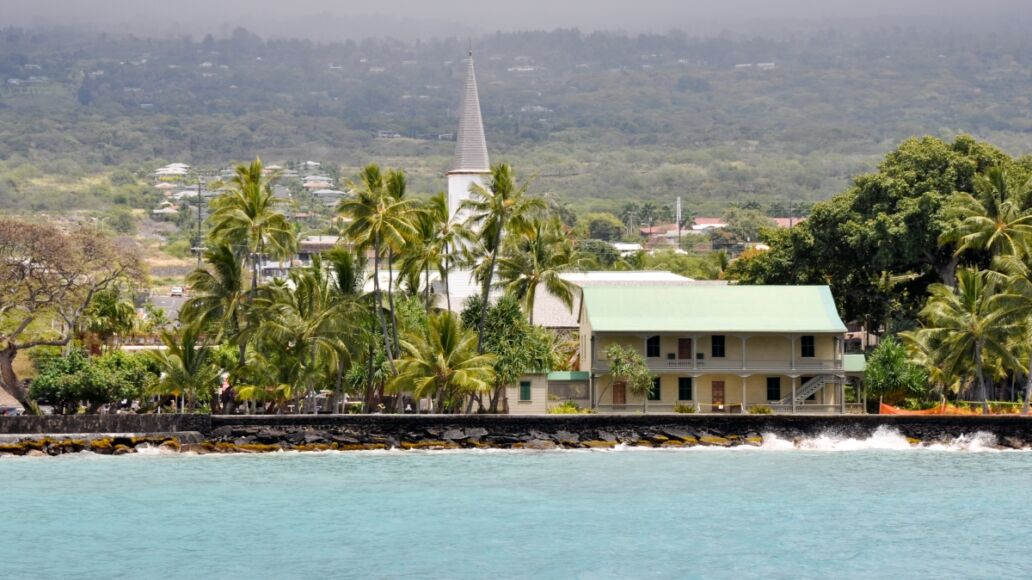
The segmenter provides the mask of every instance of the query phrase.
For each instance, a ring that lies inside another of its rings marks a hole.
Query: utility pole
[[[202,257],[202,192],[202,178],[198,175],[197,182],[197,233],[195,250],[197,254],[197,263],[198,269],[201,265]]]
[[[680,249],[681,247],[681,231],[682,215],[681,198],[679,195],[676,199],[676,204],[675,219],[677,230],[677,248]]]

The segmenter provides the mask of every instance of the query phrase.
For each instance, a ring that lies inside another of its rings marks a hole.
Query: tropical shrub
[[[678,403],[674,405],[673,410],[675,413],[688,414],[692,414],[697,413],[697,407],[693,405],[689,405]]]
[[[756,405],[748,409],[748,414],[757,415],[768,415],[773,414],[773,410],[771,407],[764,405]]]
[[[582,409],[579,405],[572,401],[565,401],[548,409],[548,414],[590,414],[594,412],[590,409]]]

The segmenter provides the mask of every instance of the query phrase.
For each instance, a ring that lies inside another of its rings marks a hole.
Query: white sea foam
[[[963,452],[996,452],[1005,450],[998,447],[996,438],[993,434],[982,432],[957,437],[950,440],[927,443],[910,441],[895,428],[880,426],[866,438],[848,437],[829,432],[815,436],[790,440],[773,433],[763,433],[763,444],[761,449],[772,450],[848,451],[885,450],[922,450]]]

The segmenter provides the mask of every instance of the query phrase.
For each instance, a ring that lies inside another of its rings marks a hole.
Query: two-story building
[[[863,373],[863,355],[844,355],[843,347],[846,328],[838,314],[829,288],[825,286],[631,286],[585,287],[579,313],[579,332],[581,344],[581,371],[589,373],[589,395],[593,407],[600,412],[638,411],[644,407],[642,397],[630,392],[622,377],[612,377],[606,351],[614,343],[635,349],[644,359],[654,377],[648,403],[649,412],[672,412],[677,405],[703,412],[743,412],[754,406],[767,406],[778,412],[812,412],[839,413],[859,410],[859,405],[847,402],[846,388],[849,378]]]

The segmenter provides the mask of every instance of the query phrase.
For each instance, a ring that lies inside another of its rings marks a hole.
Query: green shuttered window
[[[693,400],[693,381],[692,377],[678,377],[678,400],[683,401],[689,401]]]

